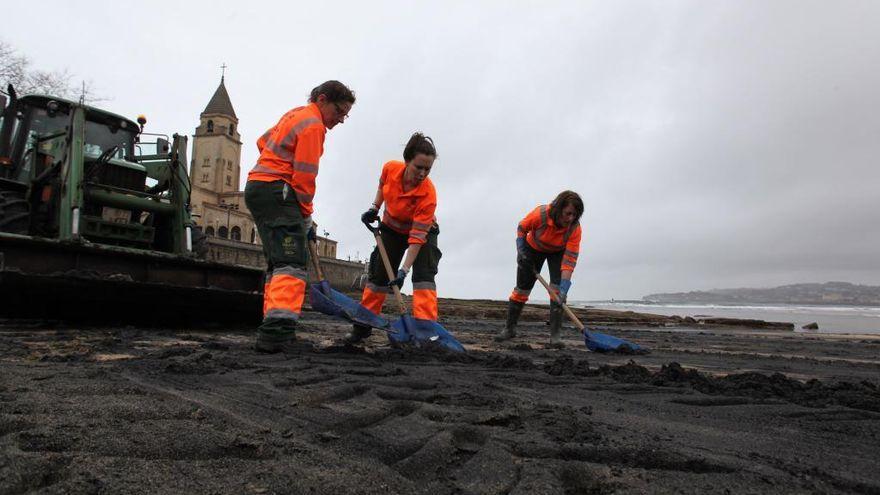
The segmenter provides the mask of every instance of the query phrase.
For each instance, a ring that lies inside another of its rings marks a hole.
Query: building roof
[[[230,116],[233,118],[237,119],[227,91],[224,82],[224,77],[221,77],[220,83],[214,94],[202,114],[218,114]]]

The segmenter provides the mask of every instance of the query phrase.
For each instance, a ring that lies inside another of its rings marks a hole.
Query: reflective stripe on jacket
[[[517,237],[525,237],[529,245],[537,251],[547,253],[564,251],[561,271],[573,271],[577,262],[582,231],[578,221],[567,227],[557,227],[549,214],[550,205],[539,205],[518,223]]]
[[[303,216],[310,216],[313,211],[313,200],[316,188],[315,182],[319,166],[319,160],[323,153],[323,145],[326,131],[320,111],[315,103],[295,108],[284,114],[275,126],[264,133],[257,141],[257,146],[260,153],[257,164],[248,174],[248,181],[252,180],[269,182],[279,180],[283,180],[291,186],[298,201]]]
[[[382,223],[398,233],[409,235],[408,244],[426,244],[428,232],[436,222],[435,213],[437,202],[436,191],[433,184],[429,178],[425,178],[419,185],[407,192],[403,192],[403,177],[406,163],[399,161],[389,161],[383,167],[379,183],[383,193],[384,207]]]

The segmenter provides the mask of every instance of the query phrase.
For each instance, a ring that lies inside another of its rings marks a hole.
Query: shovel
[[[392,344],[413,344],[417,347],[424,347],[439,346],[454,352],[464,352],[465,350],[461,343],[449,332],[435,321],[415,318],[409,315],[399,289],[396,284],[391,286],[400,309],[400,319],[392,324],[393,331],[389,331],[388,336]],[[395,276],[378,228],[365,224],[374,236],[389,280],[393,280]]]
[[[637,344],[609,335],[601,333],[588,331],[568,306],[559,299],[557,294],[539,273],[535,272],[537,279],[546,289],[554,301],[561,305],[561,306],[569,318],[583,333],[586,346],[591,351],[597,352],[618,351],[629,351],[635,353],[647,352],[647,349]]]
[[[368,309],[349,297],[331,288],[329,282],[325,280],[317,255],[315,241],[309,241],[309,251],[319,282],[310,285],[309,292],[309,298],[312,308],[322,313],[343,318],[353,323],[389,331],[391,326],[387,320],[373,313]]]

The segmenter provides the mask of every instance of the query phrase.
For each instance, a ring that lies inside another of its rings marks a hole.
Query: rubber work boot
[[[524,303],[508,301],[508,307],[507,320],[504,329],[498,334],[494,338],[495,341],[500,342],[512,339],[516,337],[516,326],[524,306]]]
[[[259,332],[257,336],[255,345],[254,347],[256,351],[264,353],[277,353],[286,351],[294,344],[296,339],[293,333],[281,336]]]
[[[350,333],[347,334],[344,338],[344,342],[349,345],[358,344],[362,342],[370,336],[372,332],[372,328],[368,326],[354,324]]]
[[[562,306],[551,302],[549,325],[550,327],[550,334],[549,347],[556,348],[563,348],[564,346],[561,336],[561,332],[563,315],[563,310]]]

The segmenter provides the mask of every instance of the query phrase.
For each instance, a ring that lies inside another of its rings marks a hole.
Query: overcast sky
[[[516,224],[528,211],[566,189],[578,191],[585,201],[584,235],[570,299],[640,298],[647,293],[839,280],[880,286],[880,1],[610,1],[597,2],[343,2],[10,2],[3,7],[4,27],[0,38],[29,57],[37,69],[68,69],[79,79],[90,79],[107,109],[130,117],[147,114],[149,132],[192,133],[227,64],[226,84],[240,123],[243,176],[257,157],[255,140],[287,110],[303,103],[312,87],[327,79],[340,79],[359,97],[349,121],[328,132],[318,183],[315,218],[339,243],[339,255],[365,258],[374,243],[358,219],[372,199],[383,162],[401,158],[403,145],[415,129],[434,137],[440,155],[431,174],[439,195],[440,246],[444,254],[437,279],[440,296],[503,299],[514,285]],[[532,298],[546,299],[537,286]]]

